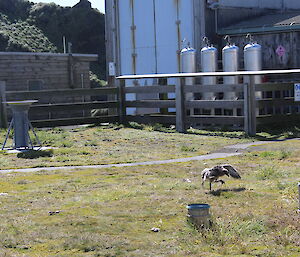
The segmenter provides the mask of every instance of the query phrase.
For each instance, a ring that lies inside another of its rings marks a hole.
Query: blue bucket
[[[196,227],[201,228],[209,228],[211,223],[210,220],[210,216],[209,212],[210,206],[209,204],[190,204],[186,206],[188,210],[188,216],[187,214],[188,220],[189,222],[193,223]]]

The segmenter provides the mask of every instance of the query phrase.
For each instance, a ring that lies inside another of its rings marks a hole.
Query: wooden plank
[[[181,133],[183,133],[186,131],[185,124],[185,115],[186,117],[185,110],[185,97],[184,90],[185,80],[186,79],[182,78],[180,80],[179,78],[179,83],[177,83],[176,88],[176,130]]]
[[[40,53],[20,52],[0,52],[0,60],[26,60],[30,61],[31,60],[67,60],[68,56],[68,54],[54,53]],[[79,61],[84,61],[88,62],[97,61],[98,59],[98,55],[96,54],[72,54],[74,58]]]
[[[176,100],[140,100],[136,101],[126,101],[125,103],[126,107],[134,107],[151,108],[173,108],[176,106],[175,101]]]
[[[300,123],[300,114],[296,114],[292,113],[294,114],[289,114],[271,115],[263,115],[258,117],[257,120],[257,124],[259,125],[276,124],[280,123],[281,124],[292,122],[290,123]]]
[[[125,80],[121,80],[119,84],[118,96],[119,106],[118,110],[119,122],[122,124],[126,124],[126,107],[125,103],[126,99],[126,95],[124,91],[125,89]]]
[[[75,125],[90,124],[109,123],[113,123],[118,121],[118,116],[103,116],[101,117],[83,117],[75,118],[57,119],[41,120],[37,120],[31,121],[32,125],[35,127],[51,127],[62,126]]]
[[[152,85],[154,86],[143,86],[129,87],[125,87],[124,91],[126,92],[124,93],[174,93],[175,91],[175,86],[167,85],[169,86],[156,85]]]
[[[230,125],[236,124],[239,125],[244,125],[244,116],[222,116],[204,115],[201,115],[197,116],[190,116],[186,117],[186,122],[189,124],[193,124],[197,123],[202,124],[211,124]]]
[[[186,101],[186,108],[227,108],[227,109],[234,108],[243,108],[244,106],[244,100],[189,100],[191,101]]]
[[[248,94],[249,94],[248,84],[246,82],[244,85],[244,130],[247,135],[249,135],[250,131],[250,126],[249,117],[250,119],[249,113],[250,115],[249,106],[249,98]]]
[[[169,125],[174,124],[175,126],[176,120],[176,116],[174,115],[138,115],[134,116],[128,115],[126,117],[127,122],[135,122],[143,124],[156,124],[154,123],[167,124]]]
[[[295,106],[299,105],[299,102],[295,102],[293,97],[289,98],[277,99],[263,99],[257,100],[257,105],[259,108],[270,107],[274,106],[275,107],[293,106],[295,105]]]
[[[54,104],[36,105],[32,105],[30,109],[30,113],[49,112],[69,111],[78,110],[85,110],[100,109],[113,108],[117,108],[118,106],[118,102],[114,101],[106,101],[102,102],[92,102],[74,103]]]
[[[198,84],[200,85],[186,85],[184,88],[184,93],[196,93],[213,92],[217,93],[218,92],[226,92],[230,91],[239,92],[243,92],[243,84],[232,84],[234,85],[227,84],[209,85],[202,85]]]
[[[256,105],[255,86],[255,76],[245,76],[244,79],[245,83],[249,84],[248,85],[247,89],[248,103],[248,128],[247,130],[249,135],[251,136],[255,136],[256,134],[256,119],[257,109]]]
[[[0,128],[6,128],[8,127],[7,116],[7,111],[5,101],[6,103],[6,86],[5,81],[0,81]]]
[[[288,90],[293,90],[294,88],[294,84],[292,83],[267,83],[263,84],[256,84],[255,87],[255,91],[271,91]]]
[[[7,96],[16,97],[22,97],[25,99],[31,98],[32,99],[36,99],[41,97],[50,96],[48,97],[55,96],[73,97],[78,96],[95,96],[99,95],[116,94],[118,91],[118,89],[114,87],[104,87],[102,88],[92,88],[76,89],[78,88],[72,89],[61,89],[51,90],[29,91],[7,91],[6,94]]]

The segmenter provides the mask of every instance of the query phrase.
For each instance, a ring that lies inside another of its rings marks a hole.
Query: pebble
[[[49,215],[53,215],[58,214],[61,212],[59,211],[49,211],[49,213],[48,211]]]

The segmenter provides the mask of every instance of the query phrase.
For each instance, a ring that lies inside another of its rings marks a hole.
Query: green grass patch
[[[171,159],[202,155],[231,144],[249,142],[249,139],[230,138],[221,136],[209,136],[193,134],[182,134],[178,133],[172,128],[165,128],[158,124],[154,124],[153,126],[131,123],[132,128],[111,124],[106,126],[92,127],[80,127],[72,129],[66,129],[58,128],[42,130],[36,129],[37,135],[41,142],[42,146],[54,148],[52,153],[41,155],[32,152],[19,154],[25,158],[18,158],[16,154],[7,154],[4,152],[0,152],[0,160],[3,159],[1,169],[33,167],[38,167],[80,165],[91,165],[117,163],[128,163],[146,161]],[[1,130],[0,135],[4,137],[6,130]],[[13,144],[11,136],[7,145]],[[38,144],[35,140],[33,144]]]
[[[281,178],[286,176],[288,175],[283,172],[280,172],[277,167],[271,166],[269,167],[265,167],[259,170],[256,174],[257,179],[261,180],[265,180],[277,178]]]
[[[218,256],[298,256],[300,251],[300,217],[296,213],[298,206],[297,180],[299,176],[300,151],[293,151],[291,155],[281,160],[259,156],[247,155],[218,160],[196,161],[184,163],[160,165],[117,168],[93,169],[77,171],[41,171],[37,173],[22,173],[0,174],[0,219],[0,253],[9,256],[90,256],[190,256],[194,257],[203,256],[213,257]],[[225,177],[225,185],[214,184],[213,188],[219,194],[209,194],[207,188],[202,190],[200,174],[202,169],[225,162],[234,165],[242,175],[241,181]],[[209,203],[213,225],[210,229],[198,231],[188,223],[186,205],[193,203]],[[289,170],[289,177],[276,177],[277,170]],[[113,140],[104,142],[113,142],[117,139],[107,133],[103,139]],[[263,180],[257,178],[257,173],[264,173]],[[156,234],[150,230],[154,227],[161,229]],[[62,155],[68,155],[67,148],[62,148]],[[97,127],[91,134],[100,132]],[[286,147],[287,142],[282,142],[281,147]],[[128,139],[134,135],[126,134]],[[72,133],[82,133],[86,130]]]

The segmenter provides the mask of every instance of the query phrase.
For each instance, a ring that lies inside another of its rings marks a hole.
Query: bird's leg
[[[204,179],[201,184],[202,184],[202,188],[204,188],[204,181],[205,183]]]
[[[221,182],[219,183],[224,184],[226,183],[222,180],[217,180],[214,182]]]
[[[210,192],[212,189],[212,182],[210,180]]]

